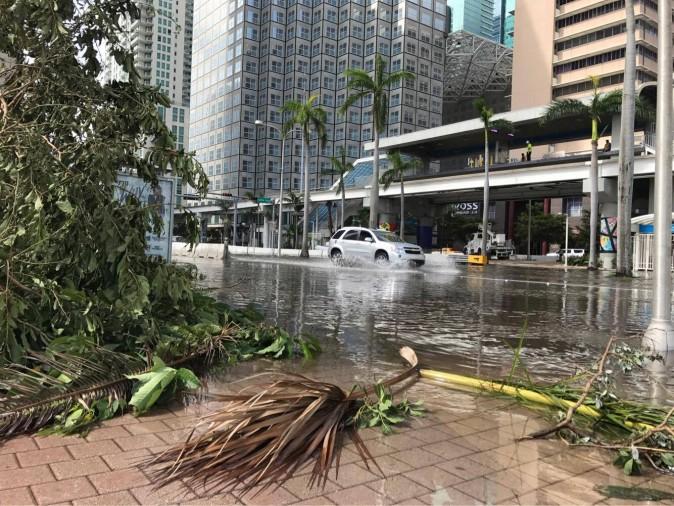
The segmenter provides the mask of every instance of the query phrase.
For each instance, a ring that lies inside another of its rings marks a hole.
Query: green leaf
[[[56,204],[59,209],[63,212],[68,215],[72,214],[74,210],[70,202],[66,200],[61,200],[56,202]]]
[[[155,364],[150,372],[136,375],[127,375],[126,377],[139,382],[134,391],[129,404],[133,406],[136,414],[142,414],[149,410],[156,402],[164,391],[173,381],[177,373],[175,369],[166,366],[160,367],[155,361]],[[157,361],[163,364],[159,358]]]
[[[178,380],[184,388],[192,390],[197,389],[201,387],[201,383],[195,374],[191,370],[184,368],[180,368],[177,372],[177,378]]]
[[[674,468],[674,453],[662,453],[660,456],[662,463],[669,467],[670,468]]]

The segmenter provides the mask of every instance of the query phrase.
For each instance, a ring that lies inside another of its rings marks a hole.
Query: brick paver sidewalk
[[[206,498],[178,483],[155,492],[149,479],[135,464],[183,439],[204,406],[159,411],[140,419],[127,415],[107,422],[86,437],[18,437],[0,445],[0,505],[44,504],[209,504],[446,504],[568,504],[625,503],[617,500],[608,501],[594,490],[595,485],[651,486],[663,490],[674,490],[674,479],[651,474],[641,477],[627,477],[610,465],[611,455],[585,449],[570,448],[557,440],[516,442],[514,438],[543,427],[545,422],[524,409],[502,400],[443,389],[431,385],[413,386],[409,398],[443,398],[442,406],[429,403],[430,414],[387,438],[372,430],[361,432],[385,476],[373,469],[368,470],[348,444],[344,451],[338,478],[334,473],[324,489],[307,489],[307,474],[296,476],[274,491],[240,497],[227,494]]]

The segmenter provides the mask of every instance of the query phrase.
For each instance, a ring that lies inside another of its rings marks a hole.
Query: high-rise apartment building
[[[193,0],[152,0],[148,2],[137,2],[140,9],[140,18],[134,21],[128,20],[122,23],[123,31],[121,35],[123,43],[133,52],[136,69],[145,84],[160,87],[171,101],[171,107],[165,108],[160,106],[159,113],[175,136],[178,148],[186,147],[189,134],[189,122],[192,38]],[[124,80],[128,78],[114,59],[103,50],[104,73],[102,77],[104,81]]]
[[[494,0],[446,0],[452,11],[452,32],[461,31],[466,31],[490,40],[498,41],[494,34]]]
[[[546,105],[554,99],[588,95],[593,87],[589,76],[599,77],[601,91],[619,88],[624,79],[625,35],[625,0],[518,0],[515,12],[515,25],[517,32],[514,45],[512,109]],[[635,0],[637,84],[656,80],[657,58],[657,2],[650,0]]]
[[[384,58],[390,71],[406,69],[417,75],[415,80],[398,84],[389,94],[389,122],[384,135],[395,135],[441,125],[441,120],[447,3],[443,0],[381,0],[373,2],[357,0],[196,0],[194,15],[194,49],[193,53],[190,146],[207,170],[212,191],[222,190],[240,195],[250,192],[261,195],[279,188],[282,146],[280,132],[286,119],[281,112],[282,103],[289,100],[303,100],[315,94],[327,114],[327,142],[322,149],[313,138],[309,150],[310,189],[325,187],[332,183],[332,177],[323,173],[331,167],[330,159],[343,149],[351,161],[363,155],[363,144],[373,138],[370,102],[366,100],[342,115],[337,112],[347,97],[345,70],[352,67],[373,71],[376,53]],[[300,190],[301,138],[289,136],[285,148],[284,189]],[[256,121],[264,122],[264,126],[255,126]]]

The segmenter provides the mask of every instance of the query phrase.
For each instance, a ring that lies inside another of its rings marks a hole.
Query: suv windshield
[[[377,230],[373,232],[379,240],[387,242],[391,242],[400,243],[404,242],[399,236],[390,232]]]

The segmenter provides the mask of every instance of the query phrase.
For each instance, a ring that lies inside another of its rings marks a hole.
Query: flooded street
[[[597,358],[611,335],[633,339],[636,346],[650,318],[650,281],[642,279],[620,279],[605,273],[589,273],[584,270],[533,269],[493,265],[486,269],[430,265],[420,269],[392,269],[373,266],[357,267],[335,267],[327,261],[276,260],[235,257],[224,265],[218,261],[201,261],[196,264],[219,299],[237,307],[253,304],[269,320],[295,333],[308,333],[318,338],[324,351],[314,362],[297,367],[306,374],[331,369],[330,376],[347,381],[369,381],[398,366],[397,349],[407,344],[417,351],[424,366],[464,374],[501,378],[508,375],[519,336],[524,333],[522,359],[533,378],[554,379],[567,376]],[[647,400],[655,395],[658,402],[674,399],[671,358],[658,374],[645,373],[626,379],[625,387],[629,396]]]

